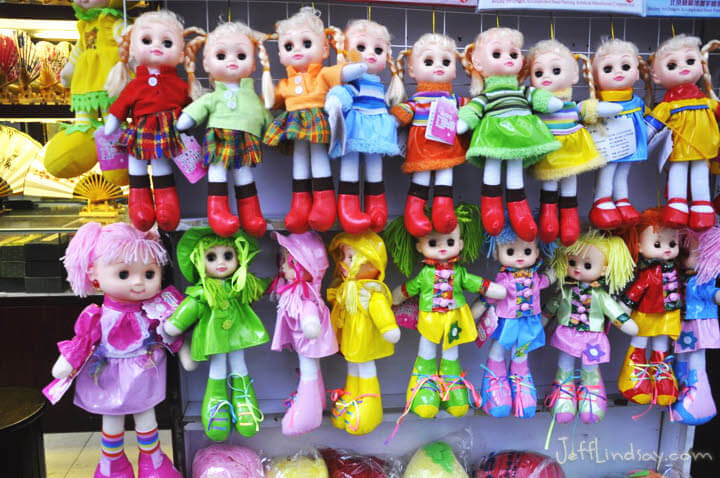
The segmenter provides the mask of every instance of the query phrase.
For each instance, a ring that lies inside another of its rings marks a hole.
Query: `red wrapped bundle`
[[[332,449],[322,449],[320,452],[327,465],[329,474],[329,478],[388,478],[385,469],[386,465],[385,461],[375,457],[355,455]]]
[[[565,478],[565,475],[560,466],[556,461],[549,457],[541,454],[525,451],[505,451],[491,454],[483,459],[476,472],[475,478]]]

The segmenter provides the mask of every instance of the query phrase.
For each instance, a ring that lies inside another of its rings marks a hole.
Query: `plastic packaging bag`
[[[255,451],[247,447],[230,445],[216,444],[197,451],[193,460],[192,473],[192,478],[261,478],[265,476],[261,460]]]
[[[391,458],[358,455],[346,450],[328,449],[319,450],[326,463],[328,470],[329,478],[396,478],[400,476],[401,463],[398,460]]]
[[[299,452],[292,456],[274,458],[267,463],[266,468],[266,478],[328,478],[328,469],[325,462],[320,454],[317,450],[312,449],[308,451]]]
[[[468,429],[464,429],[458,432],[448,435],[437,441],[426,444],[417,450],[407,464],[403,478],[468,478],[467,469],[467,458],[472,447],[472,432]]]
[[[527,451],[503,451],[496,453],[492,453],[483,459],[476,470],[474,478],[565,478],[565,474],[559,464],[553,459],[545,455]]]

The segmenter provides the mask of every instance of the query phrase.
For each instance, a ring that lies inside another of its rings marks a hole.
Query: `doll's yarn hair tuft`
[[[614,38],[604,38],[591,59],[592,74],[596,77],[601,60],[605,57],[611,54],[627,54],[637,62],[637,66],[641,79],[645,86],[645,96],[644,101],[648,107],[653,107],[653,83],[649,64],[639,53],[637,46],[631,42]],[[599,93],[599,87],[596,87],[596,93]]]
[[[654,232],[656,232],[665,227],[662,218],[662,208],[649,208],[642,212],[638,224],[628,228],[622,232],[621,236],[625,242],[631,254],[633,260],[637,262],[639,257],[639,237],[648,227],[652,227]]]
[[[698,256],[697,275],[697,283],[702,284],[714,281],[720,274],[720,225],[715,225],[706,231],[698,232],[688,229],[681,232],[681,244],[683,248],[697,247]]]
[[[464,48],[463,52],[460,56],[461,62],[466,72],[471,79],[470,90],[471,96],[476,96],[482,93],[484,87],[483,72],[479,71],[473,66],[472,57],[476,49],[485,42],[496,36],[501,36],[503,40],[511,42],[517,49],[522,49],[524,42],[524,35],[518,30],[505,27],[493,27],[478,34],[475,41]]]
[[[142,232],[125,223],[115,223],[105,226],[95,222],[91,222],[80,227],[69,244],[62,260],[67,272],[68,280],[74,293],[81,297],[85,297],[96,289],[88,277],[88,273],[92,265],[100,261],[107,264],[119,261],[126,263],[140,262],[144,264],[156,263],[161,266],[167,263],[168,257],[155,232]]]

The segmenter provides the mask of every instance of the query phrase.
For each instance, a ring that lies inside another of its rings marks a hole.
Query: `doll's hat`
[[[385,244],[380,236],[373,231],[367,231],[361,234],[351,234],[343,232],[336,235],[327,249],[337,262],[342,258],[341,246],[346,245],[351,247],[356,251],[367,259],[380,273],[379,280],[383,281],[387,262],[387,254]]]
[[[313,280],[321,280],[329,265],[326,251],[322,240],[316,232],[309,231],[301,234],[290,234],[286,236],[276,232],[272,232],[272,237],[276,240],[281,247],[285,248],[302,267],[312,276]]]
[[[255,248],[255,242],[246,236],[243,232],[239,231],[230,237],[224,238],[214,233],[210,227],[204,227],[200,228],[191,228],[184,233],[177,245],[177,260],[182,274],[189,282],[194,283],[198,281],[200,277],[190,257],[192,252],[200,241],[207,237],[211,237],[215,239],[218,244],[236,243],[242,241],[249,243],[252,249]]]

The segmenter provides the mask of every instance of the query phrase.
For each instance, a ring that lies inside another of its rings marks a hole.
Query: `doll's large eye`
[[[237,56],[238,59],[242,61],[244,61],[247,57],[248,56],[244,53],[239,53]]]
[[[152,41],[150,37],[143,37],[141,40],[143,44],[148,45],[149,45],[153,42]]]
[[[149,270],[145,272],[145,278],[149,280],[153,279],[155,275],[155,271],[153,270]]]
[[[517,52],[513,52],[509,54],[512,59],[517,59],[519,55],[518,54]]]
[[[661,243],[660,241],[656,241],[655,243],[654,241],[654,246],[655,248],[660,249],[661,247]]]
[[[363,44],[361,43],[357,45],[356,48],[358,51],[363,52],[366,50],[366,46]]]
[[[515,251],[514,250],[513,248],[510,248],[506,249],[506,255],[509,256],[513,256]]]
[[[293,44],[292,42],[288,42],[283,45],[283,46],[285,50],[289,52],[293,50]]]
[[[631,69],[631,65],[624,63],[622,66],[622,70],[625,71],[629,71]]]
[[[217,59],[221,61],[225,60],[226,56],[225,53],[217,53],[216,56]]]
[[[122,280],[126,280],[129,276],[129,271],[125,270],[123,270],[118,273],[118,277]]]
[[[206,255],[206,260],[209,262],[213,262],[215,261],[217,257],[215,253],[213,252],[211,252]]]
[[[534,76],[537,78],[541,78],[543,76],[544,72],[541,70],[537,70],[534,72]]]
[[[383,48],[377,47],[374,49],[374,53],[377,55],[382,55],[383,51],[384,51]]]
[[[224,259],[227,261],[229,261],[233,259],[234,255],[231,251],[226,251],[223,255]]]
[[[169,49],[173,46],[173,42],[170,40],[164,40],[163,42],[163,46],[168,49]]]
[[[527,256],[531,256],[533,252],[531,248],[527,248],[525,249],[524,250],[524,254]]]
[[[455,244],[455,240],[453,238],[449,238],[446,242],[449,247],[453,247]]]
[[[311,48],[312,44],[312,41],[310,40],[304,40],[303,43],[304,48],[308,49]]]
[[[574,267],[575,267],[577,263],[576,262],[574,259],[570,259],[568,262],[569,266]]]
[[[585,262],[584,264],[584,268],[587,270],[591,270],[592,268],[592,264],[588,262]]]
[[[428,58],[424,60],[424,64],[429,67],[433,65],[433,60],[429,58]]]
[[[688,58],[686,61],[687,65],[694,65],[696,60],[694,59],[696,58]]]
[[[499,59],[501,56],[501,52],[499,51],[495,51],[492,53],[492,57],[496,59]]]
[[[610,65],[608,65],[603,67],[603,72],[608,74],[612,72],[612,66]]]
[[[676,69],[677,65],[675,62],[669,62],[667,65],[667,69],[671,71]]]
[[[669,243],[669,247],[671,248],[675,248],[677,245],[676,241],[672,240]]]
[[[442,63],[445,67],[449,67],[451,63],[451,60],[447,59],[444,59]]]
[[[434,239],[432,239],[428,241],[428,245],[433,248],[437,246],[437,241]]]
[[[557,67],[554,67],[552,71],[555,76],[560,75],[561,71],[561,68]]]

